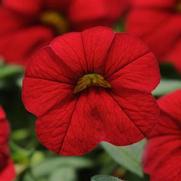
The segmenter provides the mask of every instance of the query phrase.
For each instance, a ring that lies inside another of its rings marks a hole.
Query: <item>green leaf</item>
[[[141,163],[141,159],[145,142],[144,140],[140,142],[127,146],[117,147],[112,145],[108,143],[102,143],[103,148],[104,148],[116,162],[128,170],[132,172],[141,177],[143,177],[143,173]]]
[[[54,158],[53,158],[45,160],[41,163],[37,165],[32,168],[32,172],[35,177],[38,177],[51,174],[55,169],[66,167],[71,167],[75,169],[86,168],[88,168],[92,166],[92,162],[89,160],[84,158],[70,157],[62,157],[56,158],[58,157]]]
[[[181,81],[177,80],[171,80],[167,79],[169,80],[164,79],[166,80],[161,80],[161,81],[158,87],[153,91],[153,95],[158,96],[160,96],[168,93],[173,91],[177,89],[181,89]]]
[[[59,180],[66,181],[76,181],[77,179],[77,178],[76,174],[75,169],[74,169],[70,167],[63,167],[65,168],[56,169],[51,175],[49,181],[61,181]]]
[[[11,76],[15,76],[14,75],[23,73],[23,71],[22,67],[14,65],[9,65],[7,66],[0,66],[0,79],[3,79]]]
[[[91,179],[91,181],[122,181],[120,179],[112,176],[100,175],[95,175],[97,176],[93,176]]]

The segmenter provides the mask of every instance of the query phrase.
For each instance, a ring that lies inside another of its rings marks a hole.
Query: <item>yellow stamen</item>
[[[111,88],[111,86],[108,81],[105,80],[103,76],[100,75],[95,73],[90,73],[92,74],[87,74],[82,77],[78,80],[77,84],[74,89],[74,94],[78,93],[90,87],[94,86],[106,88]]]
[[[40,20],[43,24],[51,26],[55,28],[55,29],[59,34],[64,33],[68,31],[68,22],[64,19],[65,18],[58,13],[53,11],[45,11],[45,12],[41,14],[40,19]]]

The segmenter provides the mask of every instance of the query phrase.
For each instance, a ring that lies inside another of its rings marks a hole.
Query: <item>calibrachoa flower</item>
[[[71,33],[58,37],[47,46],[43,48],[33,56],[31,62],[27,68],[23,84],[23,100],[27,109],[38,117],[36,124],[36,130],[39,140],[49,149],[61,154],[68,155],[80,155],[91,150],[101,141],[107,141],[116,145],[127,145],[135,142],[150,134],[156,122],[156,119],[159,114],[159,110],[155,101],[150,93],[156,86],[160,80],[157,62],[154,56],[140,40],[125,33],[114,33],[111,29],[103,27],[96,27],[91,29],[86,30],[81,33]]]
[[[128,17],[127,28],[128,31],[137,35],[141,37],[151,48],[151,49],[156,55],[159,59],[161,63],[167,62],[173,64],[181,73],[181,15],[181,1],[179,0],[133,0],[133,9]]]
[[[13,163],[10,157],[10,155],[8,145],[8,140],[10,131],[9,129],[9,125],[5,117],[5,115],[1,107],[0,108],[0,181],[13,181],[13,180],[15,177],[15,172]]]
[[[181,106],[181,89],[175,92],[161,98],[158,102],[159,105],[162,110],[162,115],[159,122],[157,129],[157,134],[151,139],[150,139],[146,148],[144,162],[144,169],[146,173],[150,174],[152,181],[180,181],[181,175],[181,110],[180,112]]]
[[[54,37],[59,34],[64,33],[73,29],[81,29],[97,25],[107,25],[111,26],[117,21],[118,21],[122,14],[127,8],[129,1],[121,0],[63,0],[4,0],[3,4],[0,8],[0,17],[1,21],[0,30],[0,53],[8,63],[26,64],[26,59],[38,48],[47,43]]]

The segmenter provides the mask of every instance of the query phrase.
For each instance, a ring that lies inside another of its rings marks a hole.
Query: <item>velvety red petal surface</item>
[[[15,170],[14,165],[10,158],[9,153],[8,143],[10,131],[8,122],[7,122],[5,114],[2,108],[0,106],[0,156],[1,160],[0,166],[0,181],[13,181],[13,180],[15,177]],[[1,165],[1,164],[5,163],[4,164],[6,165]],[[2,157],[1,155],[2,153]]]
[[[64,12],[69,6],[72,0],[44,0],[47,7],[50,8],[58,9]]]
[[[0,37],[5,35],[16,31],[20,28],[24,26],[25,21],[20,16],[13,12],[4,8],[1,5],[0,10],[0,18],[3,22],[3,27],[1,24],[0,33]]]
[[[21,29],[10,34],[5,35],[2,37],[0,37],[0,53],[5,59],[8,63],[12,63],[25,64],[27,63],[26,60],[28,58],[39,48],[44,44],[51,40],[53,36],[53,33],[47,28],[39,26],[35,26],[33,27]]]
[[[178,90],[174,92],[162,97],[158,100],[158,103],[161,109],[165,112],[171,116],[175,119],[181,122],[181,113],[180,109],[181,105],[181,90]]]
[[[49,149],[58,153],[66,155],[81,155],[93,149],[100,141],[107,141],[117,145],[125,145],[136,142],[146,136],[148,136],[156,122],[159,112],[157,105],[150,93],[159,82],[159,76],[158,65],[154,57],[140,40],[126,34],[117,34],[112,32],[110,28],[96,27],[85,31],[81,33],[71,33],[58,37],[47,46],[36,53],[28,65],[23,83],[23,100],[27,109],[38,117],[36,124],[36,130],[39,140]],[[86,74],[95,72],[102,75],[110,82],[112,89],[107,91],[101,88],[91,88],[82,92],[77,95],[73,94],[73,90],[79,78]],[[148,68],[148,72],[144,71]]]
[[[70,19],[74,25],[75,24],[81,26],[81,23],[83,26],[88,25],[86,26],[104,25],[106,24],[111,26],[112,24],[113,23],[119,19],[123,12],[128,9],[128,1],[120,0],[98,0],[100,1],[94,0],[86,0],[88,1],[80,0],[74,0],[70,5],[69,11],[69,15]],[[81,12],[80,10],[81,8]]]
[[[153,90],[160,80],[159,72],[158,63],[155,57],[154,56],[145,45],[143,42],[136,38],[127,34],[123,33],[121,34],[117,34],[107,57],[107,59],[105,62],[105,75],[111,83],[112,85],[118,89],[121,87],[125,87],[126,88],[139,90],[141,91],[150,93],[151,90]],[[155,67],[154,69],[152,68]]]
[[[0,131],[1,129],[0,136],[0,145],[2,145],[6,143],[7,141],[8,136],[9,138],[10,131],[9,126],[6,120],[5,114],[2,108],[0,106]]]
[[[170,52],[166,56],[168,60],[169,62],[170,60],[170,64],[171,62],[180,73],[181,71],[181,63],[180,59],[181,55],[181,39],[179,39],[178,42]]]
[[[68,155],[81,155],[93,149],[99,142],[103,141],[107,141],[114,144],[119,145],[130,144],[144,137],[135,125],[129,119],[122,109],[112,97],[103,91],[96,91],[90,90],[90,92],[84,93],[81,97],[70,102],[63,106],[60,106],[43,116],[38,119],[36,126],[36,130],[39,138],[49,149],[61,154]],[[55,131],[55,127],[57,128]]]
[[[162,59],[167,60],[169,60],[169,58],[174,58],[173,60],[174,62],[175,57],[167,57],[167,56],[172,49],[171,47],[175,47],[180,40],[181,24],[181,16],[179,15],[173,15],[168,11],[160,11],[152,9],[148,9],[142,10],[136,9],[138,10],[133,10],[130,14],[128,18],[127,29],[129,32],[137,35],[141,37],[150,47],[156,55]],[[163,47],[162,42],[164,42],[164,46]]]
[[[19,13],[22,13],[28,15],[32,15],[37,13],[42,7],[41,4],[42,6],[43,1],[41,0],[17,0],[19,1],[15,0],[3,0],[3,4],[9,8],[10,8],[15,11]]]
[[[149,141],[147,146],[145,150],[144,161],[144,171],[149,174],[150,174],[151,177],[151,181],[162,181],[166,180],[170,181],[174,180],[179,181],[181,174],[180,164],[181,160],[180,153],[181,155],[180,149],[181,145],[180,136],[180,126],[170,117],[169,117],[163,113],[162,114],[158,127],[157,125],[157,131],[159,134],[154,137],[150,140]],[[173,164],[173,160],[175,161]]]
[[[175,5],[176,0],[145,0],[147,1],[143,0],[133,0],[131,1],[134,7],[136,6],[137,7],[150,7],[148,8],[157,7],[171,7]]]
[[[180,137],[181,123],[181,116],[180,112],[181,102],[181,92],[180,90],[165,96],[158,100],[158,103],[163,112],[161,114],[160,119],[155,129],[155,134],[148,142],[148,144],[145,150],[144,161],[144,169],[146,173],[150,174],[151,178],[151,181],[163,181],[165,180],[170,181],[174,180],[179,181],[181,176],[181,168],[180,170],[181,162],[181,153],[180,149],[181,145]]]
[[[0,181],[13,181],[14,180],[16,175],[14,165],[12,161],[10,159],[6,167],[1,171],[0,172]]]

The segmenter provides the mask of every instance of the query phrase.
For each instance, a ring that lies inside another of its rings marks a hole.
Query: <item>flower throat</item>
[[[95,73],[89,73],[91,74],[87,74],[81,77],[78,81],[74,89],[74,94],[76,94],[90,87],[96,86],[97,87],[107,88],[111,88],[111,86],[109,82],[104,79],[104,77],[99,74]]]
[[[176,5],[176,10],[177,12],[181,13],[181,0],[177,0]]]
[[[53,27],[54,29],[57,34],[61,34],[67,32],[69,28],[68,22],[66,20],[61,14],[55,11],[47,11],[43,12],[40,16],[40,20],[42,24]]]

